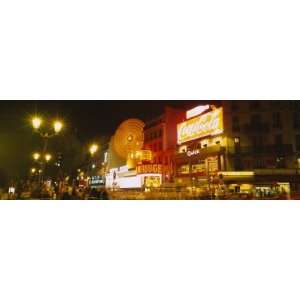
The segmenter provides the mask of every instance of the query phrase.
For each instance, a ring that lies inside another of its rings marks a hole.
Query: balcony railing
[[[268,145],[256,147],[252,146],[253,147],[229,147],[228,149],[228,153],[237,155],[242,154],[267,154],[282,155],[286,155],[293,154],[293,146],[290,144],[284,144],[280,145]]]
[[[300,175],[300,169],[291,169],[286,168],[282,169],[255,169],[254,171],[255,175],[275,175],[273,176],[280,175]]]
[[[270,125],[267,123],[250,123],[243,126],[243,131],[246,133],[259,133],[264,134],[270,132]]]

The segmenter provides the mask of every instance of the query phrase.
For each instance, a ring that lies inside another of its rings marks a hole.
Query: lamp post
[[[96,164],[95,164],[93,159],[95,154],[96,154],[96,151],[97,153],[99,149],[99,145],[95,143],[91,144],[89,148],[89,152],[91,156],[90,166],[90,170],[91,176],[93,171],[96,167]]]
[[[45,166],[44,162],[47,162],[46,163],[50,161],[52,157],[48,152],[47,154],[48,143],[49,139],[59,134],[63,128],[64,127],[63,122],[57,119],[56,119],[51,123],[46,123],[42,118],[38,116],[34,116],[31,121],[32,126],[35,132],[39,134],[42,137],[43,141],[43,146],[42,153],[37,153],[37,152],[33,154],[33,157],[36,162],[40,161],[41,168],[41,172],[39,172],[39,181],[41,184],[42,175],[44,172]],[[39,160],[42,156],[44,159]],[[49,126],[43,126],[44,124]]]
[[[42,156],[40,153],[36,152],[32,155],[34,160],[34,161],[40,165],[40,168],[38,172],[39,178],[39,183],[41,183],[42,176],[45,168],[45,164],[43,163],[47,163],[52,159],[52,155],[48,153]],[[36,173],[36,169],[34,168],[32,168],[31,171],[34,175]]]

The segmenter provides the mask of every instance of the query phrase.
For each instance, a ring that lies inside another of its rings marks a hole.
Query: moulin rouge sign
[[[160,174],[162,173],[162,165],[160,164],[142,164],[137,166],[137,173],[140,174],[145,174],[149,173]]]
[[[212,111],[188,120],[177,125],[177,138],[178,144],[182,144],[182,143],[203,137],[216,135],[223,132],[223,108],[217,108]]]

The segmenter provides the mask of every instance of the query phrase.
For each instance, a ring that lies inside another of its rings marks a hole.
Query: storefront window
[[[199,163],[195,164],[192,165],[192,173],[202,173],[204,175],[206,170],[205,165],[205,161],[200,161]]]
[[[182,174],[189,174],[189,165],[182,165],[179,169],[179,173]]]

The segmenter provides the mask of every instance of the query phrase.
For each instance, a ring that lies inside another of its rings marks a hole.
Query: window
[[[237,184],[234,188],[234,192],[236,193],[240,193],[240,186],[238,185]]]
[[[236,116],[235,115],[232,119],[232,131],[235,132],[239,132],[240,130],[240,125],[239,118]]]
[[[296,150],[299,151],[300,151],[300,135],[296,135]]]
[[[249,102],[251,103],[250,104],[249,106],[250,110],[257,110],[261,109],[261,101],[253,100]]]
[[[234,160],[234,167],[235,171],[239,171],[243,170],[243,166],[242,161],[240,158],[238,158]]]
[[[240,138],[239,137],[235,137],[234,140],[235,145],[240,145]]]
[[[252,143],[253,147],[255,150],[260,149],[263,147],[263,137],[261,136],[253,136],[252,139]]]
[[[281,135],[275,135],[275,139],[274,142],[275,140],[275,145],[282,145],[283,143],[283,136]]]
[[[169,162],[168,157],[165,157],[165,163],[164,161],[165,165],[168,165],[168,160]]]
[[[162,142],[159,142],[158,146],[158,150],[161,151],[162,149]]]
[[[232,101],[231,104],[231,110],[234,111],[238,111],[239,109],[238,101]]]
[[[262,159],[258,159],[254,160],[254,168],[256,169],[260,169],[265,167],[264,162]]]
[[[255,114],[251,115],[251,124],[254,125],[261,124],[262,122],[261,115],[259,114]]]
[[[192,173],[198,173],[205,174],[206,170],[205,163],[205,161],[200,161],[196,164],[193,164],[192,167]]]
[[[235,152],[241,151],[240,150],[240,138],[239,137],[235,137],[234,140],[234,144]]]
[[[294,121],[293,119],[294,123],[294,128],[296,129],[300,129],[300,114],[297,112],[295,112],[293,117]]]
[[[158,135],[160,137],[162,137],[162,129],[160,129]]]
[[[186,165],[182,165],[179,169],[179,173],[182,174],[189,174],[189,166],[187,163]]]
[[[282,123],[281,116],[280,112],[277,112],[273,113],[273,128],[281,129],[282,127]]]
[[[285,161],[284,157],[277,157],[276,160],[276,168],[285,168]]]

